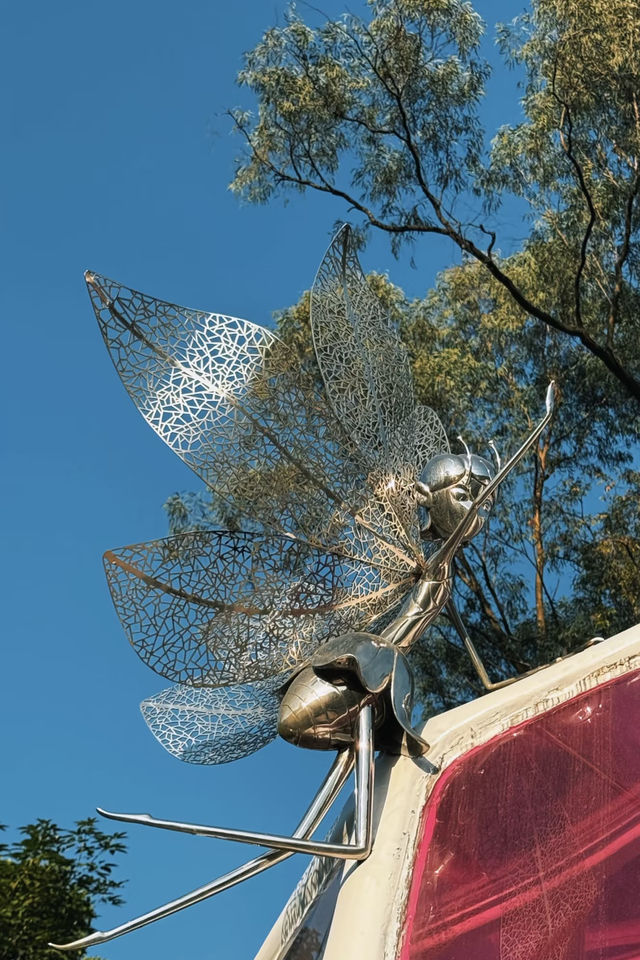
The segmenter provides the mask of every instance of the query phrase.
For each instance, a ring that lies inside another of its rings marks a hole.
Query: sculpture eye
[[[453,489],[453,497],[456,501],[461,502],[467,501],[471,500],[471,493],[467,488],[463,487],[458,487]]]

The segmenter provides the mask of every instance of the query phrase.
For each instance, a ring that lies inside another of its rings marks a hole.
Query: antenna
[[[488,445],[493,452],[496,465],[496,471],[499,472],[502,466],[502,460],[493,439],[489,441]]]
[[[467,469],[462,481],[465,485],[468,484],[471,473],[472,466],[471,455],[470,451],[466,443],[461,435],[458,435],[457,438],[462,445],[464,447],[467,465]]]

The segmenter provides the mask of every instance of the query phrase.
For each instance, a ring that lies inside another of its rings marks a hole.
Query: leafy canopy
[[[640,423],[639,271],[640,111],[640,8],[636,0],[531,0],[523,15],[496,30],[499,49],[522,83],[522,121],[487,132],[480,121],[489,68],[481,53],[484,24],[470,3],[459,0],[370,0],[369,14],[308,23],[292,9],[284,25],[270,29],[248,55],[238,81],[255,96],[258,110],[231,112],[244,145],[231,188],[248,202],[266,203],[290,190],[319,192],[340,200],[363,233],[374,228],[390,235],[394,252],[428,234],[447,237],[461,250],[462,263],[444,272],[423,298],[412,302],[382,277],[370,277],[409,347],[418,397],[440,412],[451,437],[462,429],[468,443],[480,452],[492,436],[505,454],[516,447],[536,416],[548,379],[556,378],[561,396],[550,432],[500,496],[486,539],[469,545],[458,560],[458,602],[473,637],[497,677],[574,650],[593,635],[609,635],[640,619],[640,482],[633,466]],[[417,655],[426,704],[442,707],[479,689],[449,624],[443,617]],[[307,296],[279,317],[279,332],[312,364]],[[503,212],[515,202],[525,211],[525,236],[516,250],[500,253]]]
[[[20,828],[21,839],[9,844],[0,844],[0,960],[54,960],[61,955],[47,946],[48,942],[62,943],[77,939],[89,933],[96,914],[95,905],[99,902],[117,905],[123,902],[119,894],[124,882],[111,877],[114,867],[112,857],[124,851],[123,833],[104,833],[96,828],[96,819],[91,818],[77,822],[74,829],[63,829],[45,818]],[[84,952],[77,951],[68,955],[73,958],[84,956]]]
[[[640,138],[638,0],[532,0],[526,13],[497,34],[506,59],[524,71],[523,123],[498,129],[490,149],[479,111],[489,69],[479,52],[484,25],[470,3],[459,0],[371,0],[369,19],[348,15],[310,27],[293,11],[284,26],[270,29],[248,55],[238,81],[257,97],[258,112],[234,111],[232,115],[245,144],[231,188],[250,202],[265,202],[290,189],[317,191],[342,199],[364,228],[377,228],[389,234],[397,251],[400,242],[431,233],[448,237],[504,289],[516,309],[576,343],[599,360],[605,377],[617,380],[629,395],[640,401],[640,364],[635,347],[635,320],[638,304],[638,207]],[[520,273],[499,252],[502,202],[515,194],[529,207],[532,227],[522,246],[533,269]]]

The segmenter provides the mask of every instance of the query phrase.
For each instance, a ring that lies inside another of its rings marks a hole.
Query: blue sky
[[[24,1],[0,7],[3,155],[0,185],[5,449],[1,573],[3,589],[2,780],[0,821],[14,826],[47,816],[67,826],[99,805],[223,825],[290,832],[313,793],[329,759],[276,743],[244,761],[216,769],[179,764],[155,744],[138,713],[139,700],[167,686],[132,653],[113,612],[100,563],[105,549],[166,535],[162,502],[175,490],[197,489],[198,481],[143,422],[121,387],[100,338],[81,276],[87,266],[164,299],[269,323],[273,311],[293,303],[310,284],[341,206],[324,198],[304,197],[258,209],[240,205],[227,189],[239,145],[222,111],[244,101],[233,82],[243,55],[284,9],[284,3],[238,0],[234,4],[69,0],[57,4]],[[106,960],[252,958],[307,862],[299,857],[215,899],[95,951]],[[205,882],[252,855],[246,847],[132,828],[120,874],[129,878],[124,908],[105,910],[97,925],[111,926]],[[417,271],[393,260],[385,242],[377,238],[362,257],[366,268],[385,270],[412,294],[420,295],[453,254],[434,241],[416,248]],[[489,124],[516,117],[515,78],[501,74],[493,84]],[[477,5],[490,24],[518,13],[520,5],[502,1]],[[342,0],[324,0],[328,15],[342,11]],[[522,230],[513,218],[512,238]]]

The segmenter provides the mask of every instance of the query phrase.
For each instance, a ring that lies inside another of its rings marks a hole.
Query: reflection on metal
[[[246,863],[227,874],[197,889],[146,914],[106,932],[99,931],[89,936],[65,945],[49,944],[57,949],[86,949],[108,941],[177,912],[187,907],[203,901],[269,868],[293,855],[292,851],[272,850]],[[333,803],[349,776],[353,765],[351,753],[345,750],[338,754],[324,782],[293,835],[297,838],[308,837],[313,833]]]
[[[253,532],[205,530],[106,552],[105,565],[114,604],[136,653],[156,672],[179,685],[142,703],[143,714],[154,734],[171,753],[193,763],[220,763],[246,756],[279,734],[304,747],[348,751],[356,770],[354,840],[338,843],[312,841],[306,828],[291,838],[155,819],[143,814],[104,814],[116,819],[183,832],[269,846],[274,850],[353,859],[367,858],[372,844],[373,748],[417,756],[428,751],[428,743],[412,728],[413,680],[402,651],[412,645],[451,600],[453,559],[459,547],[481,531],[499,485],[540,436],[552,414],[554,389],[549,387],[546,414],[504,467],[469,453],[452,454],[437,414],[415,403],[407,353],[382,306],[372,294],[358,262],[348,227],[341,229],[323,259],[311,295],[311,320],[317,368],[301,363],[296,353],[268,330],[238,319],[195,311],[158,301],[89,272],[86,279],[103,337],[123,383],[148,424],[208,483],[222,512],[247,521]],[[225,888],[224,879],[113,931],[66,946],[74,949],[101,942]],[[487,673],[473,650],[472,659],[484,683]],[[456,615],[454,621],[467,647],[466,631]]]
[[[170,830],[193,835],[232,840],[243,843],[269,847],[273,849],[358,860],[366,859],[370,852],[372,843],[371,826],[373,788],[373,740],[372,707],[368,704],[361,707],[357,715],[358,726],[355,741],[355,817],[354,842],[338,844],[293,837],[284,837],[263,833],[160,820],[147,814],[134,814],[116,813],[99,809],[100,813],[107,818]]]

